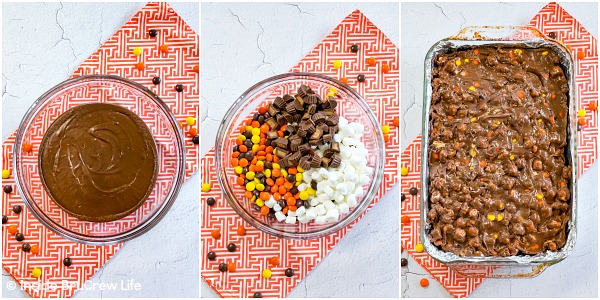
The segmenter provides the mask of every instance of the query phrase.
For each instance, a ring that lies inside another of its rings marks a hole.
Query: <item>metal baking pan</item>
[[[484,27],[466,27],[457,35],[439,41],[431,47],[425,59],[424,94],[421,155],[422,166],[421,171],[421,186],[420,237],[425,249],[430,256],[438,261],[447,265],[467,277],[516,278],[534,277],[538,275],[548,267],[565,259],[573,250],[575,244],[577,228],[576,224],[577,216],[577,139],[576,118],[577,107],[574,63],[570,53],[565,46],[555,40],[548,38],[536,29],[532,27],[511,26],[507,27],[488,26]],[[506,257],[494,256],[478,256],[462,257],[455,254],[438,249],[430,240],[425,230],[425,225],[428,224],[427,211],[429,207],[428,190],[429,179],[428,156],[430,108],[432,97],[432,72],[434,65],[434,60],[439,54],[455,50],[466,49],[481,46],[534,48],[547,47],[557,52],[562,59],[561,64],[567,78],[569,86],[568,101],[568,109],[567,148],[565,152],[567,165],[572,166],[572,178],[570,182],[571,202],[571,219],[566,227],[567,233],[567,240],[564,247],[556,251],[548,251],[533,255],[518,255]]]

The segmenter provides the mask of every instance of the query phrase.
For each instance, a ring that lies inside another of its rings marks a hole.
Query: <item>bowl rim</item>
[[[38,97],[28,109],[22,118],[18,128],[13,148],[13,165],[15,184],[24,203],[40,223],[53,232],[69,240],[84,244],[102,246],[125,242],[140,236],[147,232],[160,222],[168,212],[177,198],[185,177],[186,153],[184,139],[176,118],[166,103],[158,96],[148,88],[134,81],[115,75],[93,74],[70,78],[57,84]],[[21,157],[20,146],[24,139],[26,124],[35,117],[34,113],[54,95],[66,86],[79,83],[84,84],[92,81],[111,82],[127,86],[137,90],[156,103],[166,116],[175,132],[175,137],[180,148],[179,155],[181,159],[173,187],[166,196],[165,202],[148,219],[129,230],[108,236],[96,237],[73,232],[65,228],[46,216],[41,209],[28,193],[24,193],[25,189],[21,180],[22,173],[17,164]]]
[[[373,201],[381,185],[384,176],[385,150],[385,145],[379,121],[370,106],[358,92],[344,83],[338,80],[325,75],[306,72],[288,72],[266,78],[253,85],[240,95],[229,108],[220,123],[215,141],[215,155],[217,178],[227,202],[234,210],[240,216],[247,222],[261,231],[280,238],[299,240],[310,240],[317,239],[334,234],[357,220],[367,209]],[[225,168],[221,163],[222,147],[228,135],[224,131],[234,116],[248,100],[247,96],[255,94],[274,81],[284,80],[295,77],[304,77],[335,84],[337,88],[353,96],[362,110],[366,112],[366,117],[374,126],[373,130],[376,135],[376,142],[380,150],[380,159],[378,168],[373,168],[373,178],[360,203],[348,214],[343,218],[329,226],[316,231],[306,232],[288,232],[275,229],[265,224],[241,206],[228,182]]]

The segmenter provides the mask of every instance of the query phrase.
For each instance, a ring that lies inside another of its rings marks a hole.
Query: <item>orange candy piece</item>
[[[346,84],[348,84],[348,78],[344,77],[342,77],[341,76],[340,81]]]
[[[399,117],[395,117],[393,120],[393,126],[398,127],[399,127]]]
[[[580,50],[580,51],[577,52],[577,58],[580,59],[584,59],[586,56],[585,52],[584,52]]]
[[[370,57],[366,59],[366,63],[371,66],[374,66],[376,63],[376,59],[374,57]]]
[[[582,126],[586,125],[587,121],[586,121],[585,117],[582,117],[578,118],[578,119],[577,123]]]
[[[237,229],[237,234],[241,236],[247,235],[246,234],[246,230],[243,226],[239,226]]]
[[[269,207],[265,205],[261,207],[260,212],[263,215],[268,215],[270,211]]]
[[[169,51],[169,46],[165,44],[164,44],[160,46],[160,51],[164,53],[170,52]]]
[[[430,284],[429,283],[428,279],[424,278],[420,280],[420,284],[422,287],[426,287]]]
[[[194,127],[193,127],[189,130],[189,134],[193,136],[198,135],[198,132],[196,128]]]
[[[8,232],[12,234],[16,234],[18,231],[18,229],[16,225],[11,225],[7,227]]]
[[[27,143],[23,145],[23,149],[25,152],[29,152],[32,151],[33,147],[33,145],[28,143]]]
[[[145,69],[145,65],[144,62],[138,62],[135,66],[136,69],[140,70],[140,71]]]
[[[594,101],[590,103],[589,104],[588,106],[590,110],[595,111],[596,111],[598,107],[597,108],[597,103],[598,102]]]
[[[37,245],[33,245],[32,247],[31,245],[30,251],[33,255],[34,253],[34,255],[39,253],[39,246]]]
[[[388,73],[390,70],[391,69],[389,65],[387,64],[383,64],[381,68],[382,72],[384,73]]]
[[[194,66],[193,69],[194,72],[199,73],[199,65],[198,64]]]
[[[269,261],[270,264],[275,266],[279,265],[280,261],[278,257],[276,256],[274,256],[270,258]]]
[[[401,222],[404,223],[409,223],[410,221],[410,217],[409,217],[405,215],[401,217]]]
[[[231,262],[232,263],[227,263],[227,270],[231,272],[235,271],[236,270],[236,266],[235,263]]]
[[[219,230],[212,230],[211,232],[211,236],[216,239],[220,238],[221,236],[221,234]]]
[[[389,142],[390,141],[390,137],[389,134],[384,134],[384,140],[385,142]]]

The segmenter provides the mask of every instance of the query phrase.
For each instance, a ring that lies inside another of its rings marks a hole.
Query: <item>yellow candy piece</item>
[[[264,201],[261,199],[257,199],[255,203],[260,207],[264,206]]]
[[[462,63],[460,59],[458,60],[456,60],[455,63],[457,66],[461,66]]]
[[[252,135],[256,136],[260,136],[260,132],[261,133],[259,128],[253,128],[252,131]]]
[[[186,119],[186,123],[191,126],[194,125],[195,125],[196,121],[196,119],[190,116],[191,117],[187,117]]]
[[[31,275],[36,278],[42,277],[41,276],[42,274],[42,270],[38,268],[34,268],[32,271]]]
[[[515,158],[514,155],[510,155],[509,159],[512,160],[516,159]]]
[[[326,96],[326,98],[335,97],[335,94],[331,92],[329,92]]]
[[[488,214],[487,219],[491,221],[494,221],[496,218],[494,214]]]
[[[301,192],[300,193],[299,198],[302,200],[307,200],[309,195],[308,196],[308,192],[307,191],[303,191]]]
[[[242,174],[243,170],[244,169],[240,166],[236,166],[234,170],[236,174]]]
[[[542,199],[544,198],[544,195],[540,193],[536,194],[536,197],[541,200]]]
[[[246,136],[242,135],[239,135],[238,137],[242,142],[246,140],[247,139]]]
[[[252,180],[254,179],[256,174],[254,173],[256,172],[250,171],[246,173],[246,177],[248,180]]]
[[[472,122],[476,121],[476,117],[472,117],[471,119],[471,123]]]
[[[142,49],[139,47],[134,47],[132,52],[134,52],[132,53],[136,56],[140,56],[142,53]]]
[[[474,91],[475,89],[475,87],[474,86],[470,86],[469,89],[470,91]]]
[[[578,116],[580,117],[584,117],[586,116],[586,112],[585,109],[579,109],[577,113]]]
[[[254,127],[250,126],[246,126],[246,131],[252,132],[252,131]]]
[[[303,180],[303,175],[301,173],[297,173],[296,176],[296,181],[299,182]]]
[[[264,162],[259,160],[259,161],[256,162],[256,165],[263,166],[264,166]]]
[[[277,163],[273,163],[272,166],[273,169],[280,169],[280,165]]]
[[[262,275],[263,277],[268,279],[271,278],[272,274],[271,270],[267,269],[266,269],[262,271]]]
[[[543,57],[544,56],[548,55],[548,51],[543,51],[545,52],[542,52]]]
[[[256,184],[256,188],[257,190],[262,192],[263,190],[264,192],[265,186],[263,184],[259,183],[260,184]]]
[[[248,182],[246,185],[246,189],[247,191],[251,191],[251,192],[255,190],[256,187],[254,182]]]
[[[281,169],[281,173],[283,177],[287,177],[288,174],[286,170],[285,169]]]
[[[202,191],[205,192],[209,192],[211,189],[211,184],[209,183],[203,183],[202,186]]]
[[[258,144],[254,144],[252,147],[252,151],[257,152],[259,147],[259,145]]]
[[[408,168],[404,167],[401,167],[401,176],[405,176],[408,175],[409,171]]]
[[[2,170],[2,178],[5,179],[9,178],[11,174],[11,171],[9,170]]]
[[[307,190],[308,194],[312,196],[313,196],[317,193],[316,192],[312,187],[308,187]]]
[[[497,221],[502,221],[503,219],[503,215],[502,214],[498,214],[497,219]]]
[[[419,243],[415,245],[415,251],[420,253],[421,252],[425,251],[424,250],[424,246],[420,243]]]
[[[382,131],[384,134],[388,134],[390,131],[390,127],[387,125],[383,125],[382,127]]]
[[[251,139],[251,140],[254,144],[258,144],[260,141],[260,136],[258,135],[253,135]]]
[[[464,61],[466,62],[464,63],[468,63],[469,61],[470,60],[466,58]]]
[[[342,66],[342,62],[339,60],[335,60],[333,63],[333,67],[337,69],[340,69]]]
[[[271,176],[271,170],[269,169],[267,169],[263,171],[263,174],[266,176],[264,177],[270,178]]]
[[[304,172],[305,170],[300,166],[298,166],[297,169],[298,172]]]

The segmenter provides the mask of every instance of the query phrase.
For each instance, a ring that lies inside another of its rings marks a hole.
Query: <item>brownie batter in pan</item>
[[[495,48],[486,46],[440,54],[434,60],[432,79],[433,96],[430,108],[430,123],[428,151],[429,179],[428,191],[430,206],[427,214],[429,239],[443,251],[452,252],[460,256],[509,256],[522,254],[533,255],[547,250],[556,251],[566,244],[566,227],[571,214],[569,183],[572,171],[566,162],[568,115],[568,81],[564,74],[559,55],[549,48],[524,49],[520,48]]]
[[[116,105],[101,103],[79,105],[67,111],[58,117],[47,130],[40,145],[39,166],[42,181],[50,196],[57,205],[70,214],[82,220],[98,222],[105,222],[120,219],[130,214],[142,205],[153,189],[157,175],[157,152],[156,145],[148,128],[140,118],[129,110]]]

